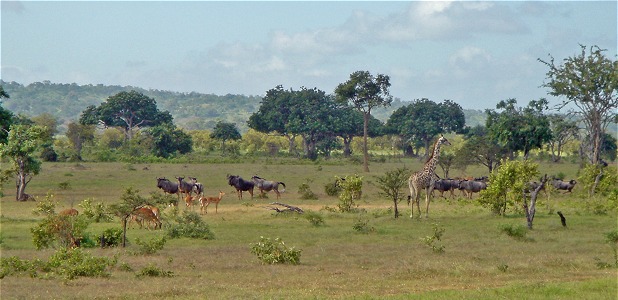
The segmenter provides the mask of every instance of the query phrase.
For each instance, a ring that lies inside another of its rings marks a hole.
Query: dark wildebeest
[[[203,195],[204,189],[203,184],[197,182],[197,178],[193,177],[188,177],[193,185],[193,191],[196,192],[196,197],[199,197]]]
[[[459,188],[459,184],[460,180],[452,179],[438,179],[434,184],[434,190],[436,190],[440,192],[440,196],[444,198],[447,198],[443,195],[444,193],[445,192],[450,191],[451,198],[454,198],[454,191]]]
[[[261,194],[264,194],[264,192],[268,192],[272,190],[276,193],[276,198],[279,199],[280,197],[280,193],[281,193],[285,192],[285,188],[286,188],[285,184],[282,182],[272,181],[266,180],[256,175],[252,177],[252,179],[255,184],[260,191]],[[279,185],[283,185],[283,190],[279,192]]]
[[[235,187],[239,200],[242,200],[242,193],[243,191],[247,191],[251,194],[251,199],[253,199],[253,195],[254,187],[255,186],[254,182],[245,180],[238,175],[227,175],[229,185]]]
[[[184,177],[174,177],[178,180],[178,184],[179,192],[182,193],[187,194],[187,196],[190,196],[193,191],[194,187],[194,184],[189,182],[184,181]]]
[[[171,194],[175,194],[178,196],[178,200],[174,203],[171,204],[175,206],[177,205],[179,200],[180,200],[180,195],[179,191],[178,184],[172,182],[164,177],[162,178],[157,178],[157,187],[163,190],[164,193]]]
[[[472,195],[473,193],[477,193],[487,188],[487,184],[483,181],[469,180],[464,180],[459,183],[459,189],[464,191],[467,195],[469,199],[472,199]]]
[[[572,192],[572,190],[576,184],[576,182],[575,180],[571,180],[567,182],[559,179],[553,179],[552,184],[557,190],[565,190],[569,192]]]

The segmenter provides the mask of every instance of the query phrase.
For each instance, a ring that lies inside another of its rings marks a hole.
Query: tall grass
[[[131,172],[121,163],[82,163],[80,168],[71,163],[43,164],[43,172],[30,183],[28,193],[39,196],[51,191],[59,202],[58,209],[75,206],[86,198],[106,204],[117,203],[126,187],[133,186],[146,196],[157,191],[155,177],[194,176],[205,185],[206,194],[213,194],[221,190],[236,195],[225,179],[226,174],[237,174],[248,178],[255,174],[271,180],[283,181],[289,187],[296,187],[308,181],[318,200],[302,200],[295,188],[288,188],[279,201],[318,213],[324,222],[317,227],[300,214],[282,216],[265,207],[273,200],[226,197],[219,206],[219,212],[201,216],[216,238],[210,240],[183,238],[167,240],[164,248],[151,255],[132,255],[140,246],[132,242],[127,248],[86,249],[97,256],[118,256],[119,265],[108,278],[78,278],[67,286],[55,279],[43,280],[8,275],[0,281],[3,298],[141,298],[218,299],[241,298],[364,298],[425,299],[448,298],[476,299],[515,298],[540,299],[556,295],[564,299],[614,299],[617,293],[615,268],[598,268],[594,260],[613,261],[613,253],[602,235],[616,227],[616,215],[596,215],[584,209],[586,200],[572,195],[552,195],[537,206],[535,229],[526,233],[531,242],[520,242],[501,232],[501,224],[526,224],[524,215],[508,212],[506,217],[496,217],[473,201],[462,199],[446,200],[437,198],[431,203],[432,217],[428,219],[394,218],[388,211],[393,205],[392,200],[379,196],[379,190],[368,177],[356,211],[348,213],[332,212],[324,207],[336,207],[339,198],[325,194],[324,186],[336,176],[363,174],[361,165],[329,164],[270,164],[257,159],[251,163],[217,164],[134,164]],[[1,257],[17,256],[23,259],[48,258],[54,250],[35,250],[29,230],[41,218],[32,214],[36,202],[16,202],[9,189],[0,202]],[[251,252],[251,247],[261,236],[278,237],[303,252],[300,265],[262,265]],[[371,164],[372,176],[404,166],[414,171],[421,163],[412,159]],[[437,254],[421,240],[435,232],[435,223],[444,231],[439,242],[445,251]],[[149,240],[161,236],[161,231],[129,229],[128,240]],[[92,223],[87,230],[96,237],[110,228],[120,228],[120,222],[115,219],[110,222]],[[146,277],[139,275],[153,266],[174,276]],[[359,234],[353,227],[360,220],[366,221],[374,230],[369,234]],[[560,164],[568,179],[577,172],[576,165]],[[559,217],[549,210],[560,210],[567,218],[569,227],[562,227]],[[57,183],[69,181],[72,189],[60,190]],[[474,175],[485,173],[480,169],[467,171]],[[163,216],[171,213],[169,209],[163,209]]]

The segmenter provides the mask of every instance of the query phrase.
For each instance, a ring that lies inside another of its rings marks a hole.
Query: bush
[[[262,237],[261,235],[260,242],[251,245],[251,253],[256,255],[260,261],[264,264],[289,263],[290,264],[296,265],[300,263],[301,250],[293,247],[287,247],[280,238],[276,238],[274,242],[269,238]]]
[[[123,236],[123,230],[120,228],[108,228],[103,232],[101,236],[99,236],[99,239],[103,238],[105,242],[105,246],[108,247],[116,247],[120,245],[121,245]]]
[[[184,211],[182,216],[176,218],[176,224],[167,225],[167,235],[171,238],[177,238],[184,237],[209,240],[214,238],[214,234],[210,231],[209,227],[196,212]]]
[[[501,224],[500,226],[499,224],[499,229],[507,235],[514,238],[518,240],[526,240],[526,236],[528,231],[527,227],[523,225]]]
[[[360,218],[353,224],[353,229],[357,232],[367,234],[371,232],[375,232],[375,228],[374,227],[369,225],[368,222],[370,221],[366,220],[364,220]]]
[[[94,204],[92,203],[92,199],[89,198],[82,201],[79,205],[83,210],[82,214],[92,221],[96,223],[103,222],[108,222],[112,220],[111,215],[107,213],[107,209],[105,205],[101,202]]]
[[[351,212],[356,205],[355,201],[360,200],[362,193],[362,183],[363,185],[362,177],[357,175],[350,176],[346,176],[345,179],[340,181],[340,185],[343,190],[339,196],[339,202],[338,207],[341,212]]]
[[[312,211],[306,211],[304,215],[304,216],[311,224],[315,226],[319,226],[324,224],[324,220],[323,216],[319,213]]]
[[[421,239],[422,242],[431,248],[433,252],[439,253],[443,253],[445,248],[444,245],[440,245],[435,242],[437,241],[441,241],[441,237],[443,236],[445,230],[444,228],[439,226],[439,224],[435,223],[433,225],[433,231],[434,231],[433,235],[422,238]]]
[[[173,277],[173,272],[169,271],[165,271],[157,267],[153,264],[152,263],[140,270],[135,276],[139,278],[147,276],[150,277]]]
[[[301,199],[306,200],[317,200],[318,198],[316,194],[311,190],[308,183],[306,182],[300,185],[298,189],[298,193],[301,194]]]
[[[138,238],[135,239],[135,243],[140,247],[139,250],[134,254],[139,255],[146,255],[155,254],[155,253],[163,248],[167,240],[165,236],[164,236],[160,238],[159,239],[155,238],[148,241],[143,241]]]
[[[331,183],[327,183],[324,188],[325,192],[328,196],[338,196],[342,189],[340,188],[336,182],[329,182]]]

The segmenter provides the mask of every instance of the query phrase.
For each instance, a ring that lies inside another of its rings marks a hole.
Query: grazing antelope
[[[66,209],[59,212],[59,215],[64,216],[77,216],[79,213],[76,209],[72,208],[68,209]]]
[[[135,216],[134,220],[138,222],[139,225],[140,223],[140,228],[143,228],[143,221],[149,222],[148,223],[148,227],[146,228],[150,229],[150,223],[154,223],[154,227],[153,229],[161,228],[162,223],[159,219],[151,209],[147,207],[142,207],[133,212],[132,220],[134,215]]]
[[[225,193],[221,191],[220,190],[218,198],[216,197],[201,197],[199,201],[201,205],[200,210],[201,213],[204,209],[206,214],[207,212],[207,208],[210,204],[211,203],[215,203],[216,207],[216,214],[218,211],[218,205],[222,198]]]

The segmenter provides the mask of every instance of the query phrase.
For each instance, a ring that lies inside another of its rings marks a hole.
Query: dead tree
[[[535,189],[530,192],[530,202],[528,205],[525,189],[526,188],[522,189],[523,199],[523,207],[526,215],[527,223],[527,227],[532,230],[533,224],[533,220],[535,215],[536,209],[536,201],[538,194],[544,187],[548,179],[546,173],[541,179],[540,183]]]
[[[285,207],[285,209],[282,209],[278,207],[274,207],[270,206],[264,208],[268,209],[273,210],[277,212],[277,213],[286,212],[296,212],[300,214],[304,213],[304,212],[301,208],[282,203],[276,202],[274,202],[270,204],[273,205],[277,205]]]

